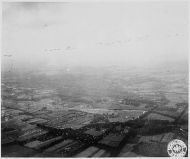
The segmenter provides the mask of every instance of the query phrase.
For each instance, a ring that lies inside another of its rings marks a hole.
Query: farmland
[[[176,73],[174,78],[173,72],[159,72],[155,73],[149,72],[141,73],[137,71],[133,74],[130,70],[121,70],[114,73],[111,69],[99,70],[91,68],[91,72],[85,71],[74,67],[70,73],[62,71],[52,76],[42,71],[36,72],[31,72],[26,76],[22,76],[18,74],[4,73],[2,76],[2,104],[1,108],[2,146],[2,156],[10,156],[19,157],[33,156],[38,157],[42,156],[63,157],[96,157],[123,156],[127,157],[142,156],[159,156],[160,152],[163,156],[168,156],[164,149],[167,143],[174,138],[180,138],[187,144],[188,120],[188,95],[184,79],[186,79],[186,74]],[[24,147],[23,153],[19,150]],[[14,149],[19,151],[11,153]],[[159,152],[155,152],[158,148]]]

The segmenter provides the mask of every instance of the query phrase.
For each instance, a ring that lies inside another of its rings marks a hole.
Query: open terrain
[[[171,67],[171,69],[158,68],[146,69],[143,68],[139,69],[134,68],[126,69],[121,67],[87,68],[82,67],[76,68],[72,67],[58,70],[57,68],[42,68],[36,71],[30,71],[22,72],[17,71],[13,72],[2,72],[1,95],[2,93],[1,116],[1,132],[2,156],[7,157],[25,157],[29,156],[36,157],[48,156],[57,157],[63,156],[84,157],[98,157],[119,156],[123,157],[146,156],[167,156],[166,147],[167,143],[175,138],[182,139],[187,145],[188,123],[188,76],[187,71],[179,67]]]

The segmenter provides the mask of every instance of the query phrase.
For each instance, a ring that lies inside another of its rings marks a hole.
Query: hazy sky
[[[97,3],[42,3],[17,2],[19,3],[3,2],[3,37],[2,54],[4,65],[17,64],[27,65],[31,64],[36,65],[41,64],[45,66],[50,66],[57,65],[61,66],[68,65],[98,65],[111,64],[116,65],[120,64],[131,65],[137,65],[139,66],[149,64],[186,60],[188,55],[188,7],[187,2],[149,2]]]

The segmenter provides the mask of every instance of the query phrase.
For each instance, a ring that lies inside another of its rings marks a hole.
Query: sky
[[[76,66],[84,65],[89,66],[121,65],[126,66],[140,66],[182,61],[187,61],[188,55],[188,7],[187,2],[181,1],[177,2],[117,2],[113,3],[103,2],[96,2],[92,3],[82,2],[79,3],[75,2],[70,3],[62,2],[4,2],[2,7],[3,11],[2,26],[2,64],[5,68],[11,66],[15,67],[20,66],[24,67],[29,65],[47,67],[51,66],[62,67],[67,65]]]

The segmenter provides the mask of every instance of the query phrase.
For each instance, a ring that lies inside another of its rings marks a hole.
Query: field
[[[2,111],[1,116],[3,156],[27,156],[24,152],[20,152],[20,148],[14,145],[13,148],[18,149],[18,153],[11,153],[8,149],[7,144],[18,142],[25,147],[27,147],[26,152],[30,156],[82,156],[98,157],[113,156],[160,156],[154,149],[160,148],[159,151],[166,155],[161,148],[166,146],[162,143],[163,138],[167,142],[173,138],[164,137],[169,133],[174,133],[174,135],[186,141],[186,137],[179,135],[177,130],[187,133],[188,109],[188,103],[187,76],[186,72],[174,69],[168,70],[161,69],[143,70],[128,69],[118,68],[116,72],[112,67],[103,69],[93,68],[70,68],[70,72],[63,70],[65,69],[49,73],[47,69],[43,69],[36,71],[32,71],[24,76],[18,72],[4,72],[2,75]],[[31,150],[31,148],[42,151],[41,153]],[[160,131],[165,129],[165,133]],[[151,147],[152,152],[148,151]],[[93,142],[95,147],[91,146]],[[174,127],[174,123],[178,125]]]

